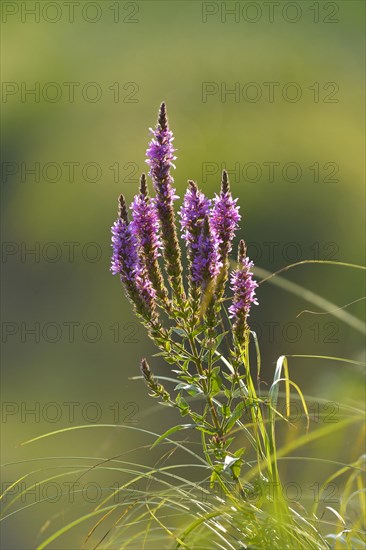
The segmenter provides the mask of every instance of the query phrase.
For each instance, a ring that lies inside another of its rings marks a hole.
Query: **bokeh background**
[[[180,420],[152,403],[141,380],[129,380],[139,374],[139,358],[146,356],[156,372],[168,374],[170,368],[152,357],[155,348],[138,324],[117,280],[109,273],[111,225],[116,217],[116,198],[122,191],[130,201],[137,190],[139,174],[146,169],[145,152],[160,102],[165,99],[177,149],[175,184],[182,198],[188,178],[195,179],[210,197],[219,189],[221,168],[230,170],[233,194],[239,198],[243,220],[238,238],[245,238],[258,268],[272,272],[301,259],[330,259],[357,264],[364,264],[364,3],[359,1],[317,2],[217,2],[180,1],[88,2],[82,0],[71,7],[62,2],[2,2],[2,68],[3,161],[2,184],[2,439],[3,486],[32,471],[32,483],[61,472],[55,467],[66,463],[76,470],[77,461],[65,457],[112,457],[126,453],[131,462],[153,464],[163,451],[140,449],[154,440],[150,435],[129,429],[93,428],[63,434],[22,447],[20,443],[47,432],[83,424],[121,424],[160,433]],[[260,336],[264,383],[272,378],[276,360],[280,354],[329,355],[361,360],[364,337],[362,326],[363,301],[349,306],[347,319],[326,315],[297,314],[304,309],[321,311],[325,308],[308,300],[307,289],[338,307],[364,296],[363,273],[353,268],[305,264],[283,274],[283,279],[299,286],[289,288],[265,282],[258,291],[259,303],[250,317]],[[58,495],[61,477],[43,501],[36,489],[8,510],[20,510],[8,518],[2,530],[4,549],[31,549],[54,530],[96,506],[92,486],[89,497],[72,505]],[[324,414],[322,402],[357,404],[364,399],[362,374],[357,367],[333,361],[292,359],[289,370],[306,395],[315,396]],[[299,452],[346,461],[355,460],[362,450],[359,434],[350,430]],[[89,526],[82,524],[51,547],[80,548]],[[302,479],[304,493],[331,471],[306,464]],[[121,482],[117,472],[114,477],[92,476],[87,480],[107,486]],[[292,480],[295,472],[287,465],[282,468],[285,479]],[[303,433],[303,424],[298,423],[297,434]]]

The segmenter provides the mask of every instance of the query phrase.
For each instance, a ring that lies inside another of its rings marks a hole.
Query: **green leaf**
[[[150,450],[157,446],[158,444],[171,435],[176,432],[185,429],[193,428],[197,425],[193,424],[184,424],[182,425],[177,425],[171,428],[165,432],[154,442],[150,448]]]
[[[225,396],[228,400],[231,399],[232,395],[231,393],[231,389],[229,388],[224,388],[224,390],[223,391]]]
[[[210,393],[213,397],[214,396],[221,392],[222,384],[221,377],[217,374],[218,373],[213,371],[211,374],[210,379]]]
[[[228,431],[233,427],[235,423],[242,415],[245,405],[243,401],[242,401],[238,403],[238,404],[235,408],[230,419],[225,427],[226,430]]]
[[[175,358],[173,357],[165,357],[165,361],[170,364],[176,364],[177,362]]]
[[[215,350],[220,346],[223,339],[226,334],[228,334],[228,331],[227,331],[220,334],[216,337],[215,342],[212,348],[214,350]]]
[[[176,403],[180,410],[182,416],[185,416],[189,411],[189,406],[185,399],[182,397],[180,393],[179,393],[176,398]]]
[[[175,390],[182,389],[186,391],[189,395],[194,396],[199,395],[197,394],[202,394],[203,392],[197,385],[193,384],[187,384],[183,382],[180,382],[175,388]]]
[[[182,329],[177,327],[173,327],[172,330],[177,334],[182,337],[183,337],[187,338],[187,334],[185,330]]]
[[[198,425],[197,423],[196,428],[196,429],[202,432],[210,434],[211,435],[213,435],[217,432],[213,429],[203,425]]]
[[[232,474],[233,472],[233,477],[237,479],[240,475],[242,466],[243,464],[241,460],[238,460],[236,463],[231,466]]]
[[[203,416],[196,413],[192,411],[190,411],[190,415],[193,420],[198,423],[198,422],[202,422],[204,421]]]
[[[204,327],[200,327],[198,328],[191,333],[193,334],[191,334],[193,338],[194,338],[200,334],[205,330]]]
[[[234,455],[235,456],[239,458],[245,453],[246,449],[245,447],[239,449],[233,453]]]
[[[229,406],[225,404],[221,404],[223,405],[218,409],[218,411],[221,415],[221,416],[225,418],[229,418],[231,415],[231,410]]]
[[[213,471],[210,478],[210,489],[213,489],[216,481],[219,477],[219,475],[217,471],[213,470]]]
[[[190,359],[187,359],[183,361],[185,362],[181,365],[181,369],[184,371],[187,371],[188,367],[189,367]]]

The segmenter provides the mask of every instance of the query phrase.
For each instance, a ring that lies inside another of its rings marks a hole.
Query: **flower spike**
[[[233,330],[239,344],[243,343],[245,339],[245,333],[248,329],[247,320],[249,316],[252,304],[259,305],[255,296],[255,290],[259,285],[253,278],[252,270],[253,264],[246,255],[246,246],[242,239],[239,244],[238,255],[238,268],[232,273],[231,280],[231,288],[234,293],[232,304],[229,308],[230,317],[233,319]]]
[[[140,369],[146,384],[151,391],[151,397],[162,398],[164,402],[172,402],[169,394],[164,387],[164,386],[157,382],[151,371],[149,365],[144,357],[141,362]]]
[[[198,264],[202,261],[199,257],[202,245],[202,239],[201,235],[204,228],[204,224],[210,210],[211,202],[198,188],[195,182],[191,180],[188,183],[188,188],[185,194],[183,204],[179,213],[181,219],[180,222],[182,230],[182,238],[186,241],[188,252],[188,258],[190,270],[189,277],[189,286],[196,299],[198,296],[197,291],[203,280],[199,272]]]
[[[124,285],[127,296],[136,308],[137,313],[143,317],[145,321],[151,322],[157,319],[155,310],[156,306],[155,300],[156,294],[147,275],[146,269],[141,264],[138,254],[137,242],[136,237],[132,229],[134,227],[129,223],[126,204],[124,196],[120,195],[118,202],[118,218],[112,227],[112,247],[113,251],[111,263],[111,270],[113,274],[119,274],[121,281]]]
[[[155,130],[151,130],[153,137],[147,150],[147,159],[146,161],[150,168],[149,175],[152,179],[156,193],[156,205],[161,227],[161,234],[163,246],[163,253],[170,284],[180,305],[184,302],[185,296],[182,278],[182,266],[180,249],[177,236],[173,203],[178,198],[175,194],[175,190],[172,185],[174,181],[170,173],[171,166],[175,168],[173,162],[176,158],[174,155],[175,150],[172,144],[173,139],[173,135],[169,128],[165,103],[162,103],[159,110],[158,121]]]
[[[145,174],[142,174],[140,181],[140,193],[135,196],[131,206],[132,216],[132,232],[136,240],[140,262],[146,268],[148,277],[158,297],[166,308],[170,307],[167,290],[166,290],[158,261],[160,255],[161,241],[159,233],[159,223],[155,200],[148,197],[148,189]]]

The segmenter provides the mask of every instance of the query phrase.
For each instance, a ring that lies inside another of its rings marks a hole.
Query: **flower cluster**
[[[147,154],[155,197],[150,198],[145,174],[141,176],[140,188],[130,207],[131,217],[129,222],[124,197],[120,197],[118,219],[112,227],[112,273],[119,274],[127,295],[159,350],[158,356],[176,367],[173,371],[179,383],[174,388],[175,395],[164,387],[162,379],[154,375],[145,359],[141,363],[141,373],[151,395],[164,405],[178,409],[182,416],[190,416],[196,429],[210,438],[205,448],[211,464],[215,464],[215,476],[226,474],[230,467],[232,477],[237,480],[241,465],[240,456],[232,454],[229,449],[232,439],[229,435],[237,418],[238,405],[234,400],[245,393],[253,403],[258,401],[251,385],[246,386],[243,380],[250,372],[246,347],[249,341],[248,318],[252,304],[256,304],[255,291],[257,285],[252,276],[252,263],[246,256],[244,241],[240,241],[238,265],[231,278],[233,296],[229,311],[232,326],[230,331],[225,330],[226,315],[223,315],[225,290],[229,275],[229,256],[241,216],[236,201],[232,196],[227,172],[223,171],[220,192],[212,200],[206,197],[194,181],[189,180],[179,215],[181,237],[186,249],[187,277],[183,280],[183,269],[174,208],[176,196],[170,171],[175,160],[172,133],[169,129],[165,103],[160,106],[157,124]],[[199,396],[205,401],[204,409],[199,415],[184,397]],[[217,349],[231,341],[227,333],[231,335],[232,350],[229,364]],[[230,373],[221,373],[219,358],[230,368]]]
[[[159,112],[157,125],[155,130],[150,129],[153,136],[146,153],[148,157],[146,161],[150,168],[149,175],[152,179],[156,195],[156,207],[160,223],[163,246],[163,252],[168,278],[175,295],[177,301],[181,306],[184,302],[185,298],[182,276],[181,254],[176,229],[175,214],[173,204],[174,200],[178,198],[175,194],[175,190],[172,185],[174,180],[170,173],[171,167],[175,168],[173,161],[176,157],[174,155],[175,150],[172,144],[173,139],[173,135],[169,128],[165,103],[161,103]]]
[[[206,287],[210,281],[215,279],[219,273],[222,265],[219,258],[218,249],[218,241],[212,233],[208,216],[206,216],[204,220],[203,226],[198,238],[192,265],[192,281],[196,284]]]
[[[148,192],[146,180],[144,173],[141,177],[140,188],[140,194],[136,195],[130,207],[133,215],[132,227],[132,231],[141,246],[145,247],[148,246],[151,251],[150,261],[156,261],[160,254],[161,242],[159,231],[159,222],[154,199],[151,200],[148,196]]]
[[[165,103],[162,103],[159,113],[158,122],[155,130],[150,127],[150,131],[153,137],[146,152],[147,156],[146,162],[150,168],[149,175],[153,181],[155,190],[158,196],[158,200],[164,206],[172,202],[178,198],[175,194],[175,190],[172,186],[174,180],[170,173],[170,167],[176,168],[173,162],[176,158],[174,154],[175,150],[172,143],[174,139],[173,134],[168,127],[168,123]]]
[[[202,230],[205,218],[210,213],[211,202],[198,188],[195,182],[189,180],[188,186],[180,212],[182,232],[182,238],[190,245],[194,247],[196,245],[198,236]]]
[[[126,204],[122,194],[119,198],[119,217],[112,227],[112,245],[113,251],[111,263],[111,270],[114,275],[119,274],[121,280],[125,287],[127,295],[136,308],[136,311],[145,319],[151,322],[155,316],[155,305],[156,293],[153,287],[146,268],[141,259],[138,240],[134,226],[128,219]]]
[[[135,237],[131,229],[131,225],[128,220],[125,198],[121,194],[118,200],[119,208],[117,221],[112,225],[112,242],[113,252],[111,266],[111,270],[114,275],[119,274],[124,283],[133,282],[138,266],[138,259],[136,241]]]
[[[145,174],[141,174],[140,193],[134,197],[131,207],[132,215],[131,230],[137,244],[140,261],[144,266],[152,286],[160,300],[164,303],[166,307],[169,307],[168,293],[165,287],[158,260],[162,246],[162,242],[160,236],[160,227],[158,214],[156,206],[156,199],[149,199],[146,178]]]
[[[213,233],[220,243],[220,253],[222,262],[226,260],[226,256],[232,249],[232,242],[240,220],[239,208],[236,204],[238,199],[233,199],[230,190],[230,186],[227,172],[224,169],[223,174],[220,195],[215,195],[211,218],[212,229]]]
[[[234,293],[232,304],[229,308],[230,317],[234,319],[234,330],[239,342],[243,342],[245,335],[245,330],[247,330],[247,322],[252,304],[258,304],[255,293],[258,284],[253,278],[252,272],[253,262],[247,257],[245,244],[242,239],[239,244],[238,261],[238,268],[232,273],[231,280],[231,288]]]
[[[135,239],[133,239],[130,226],[125,223],[121,218],[118,218],[111,228],[113,253],[111,261],[111,272],[115,275],[120,274],[123,281],[132,281],[135,273],[137,261],[136,256],[136,246]]]
[[[148,322],[156,321],[156,307],[160,305],[170,317],[187,319],[190,304],[186,302],[180,248],[178,240],[173,203],[176,197],[170,170],[174,160],[173,135],[169,128],[165,104],[163,102],[159,111],[158,122],[147,152],[150,175],[156,196],[151,199],[148,193],[146,177],[142,174],[139,194],[135,196],[131,205],[132,221],[129,222],[124,197],[120,197],[119,217],[112,228],[112,244],[113,250],[111,270],[113,274],[119,274],[128,296],[135,305],[138,313]],[[240,217],[237,200],[232,197],[227,171],[223,171],[220,193],[211,201],[199,190],[195,182],[190,181],[179,213],[182,237],[186,244],[189,268],[188,281],[190,296],[197,302],[201,296],[203,301],[205,291],[209,286],[212,319],[216,318],[221,304],[228,276],[229,256]],[[256,303],[255,290],[257,283],[253,280],[251,271],[252,263],[245,255],[245,246],[242,241],[239,248],[239,266],[232,276],[231,287],[234,292],[233,302],[229,309],[237,333],[244,330],[251,305]],[[170,298],[159,263],[161,254],[172,294]]]
[[[189,181],[188,187],[180,213],[182,232],[182,238],[186,241],[190,265],[190,282],[198,287],[206,286],[210,279],[214,278],[218,275],[221,265],[218,254],[219,241],[212,233],[210,225],[210,217],[211,201],[201,192],[193,181]]]

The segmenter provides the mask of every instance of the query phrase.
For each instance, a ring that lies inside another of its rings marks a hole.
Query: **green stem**
[[[216,410],[214,406],[211,398],[208,391],[208,387],[206,379],[202,377],[202,385],[206,400],[207,403],[211,412],[213,421],[219,437],[221,434],[221,430],[220,423],[217,416]],[[189,340],[193,356],[194,361],[196,365],[198,373],[203,377],[205,376],[204,369],[203,369],[194,338],[189,334]]]

